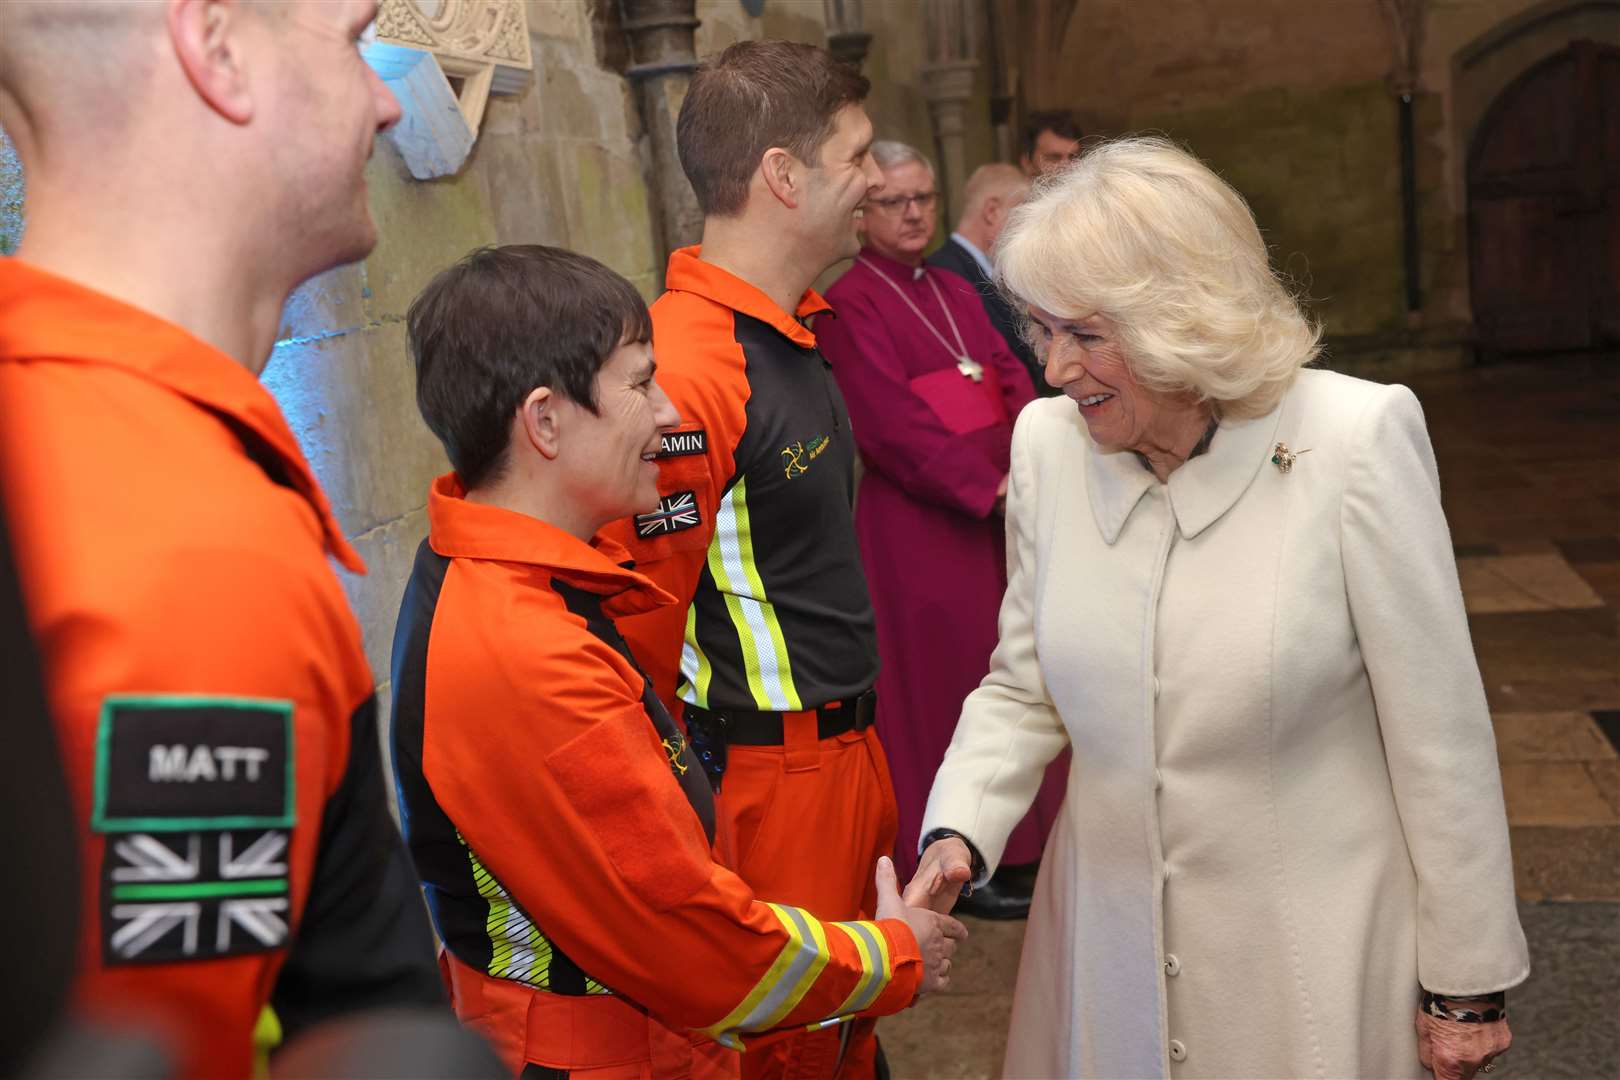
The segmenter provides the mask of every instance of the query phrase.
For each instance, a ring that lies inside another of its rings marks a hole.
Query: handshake
[[[952,957],[959,942],[967,937],[967,927],[949,915],[962,887],[971,879],[970,855],[965,844],[955,837],[948,837],[931,844],[925,852],[915,874],[901,896],[893,863],[886,857],[879,859],[876,872],[877,904],[876,919],[898,919],[907,923],[916,938],[924,967],[924,975],[918,991],[919,996],[949,988]]]

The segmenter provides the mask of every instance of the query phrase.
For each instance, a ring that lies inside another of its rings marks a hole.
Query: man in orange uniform
[[[438,277],[413,304],[408,321],[420,409],[455,467],[429,494],[429,525],[404,596],[394,647],[394,743],[403,822],[445,951],[442,956],[457,1013],[488,1040],[515,1073],[600,1079],[734,1075],[744,1037],[778,1028],[838,1030],[854,1017],[893,1013],[945,982],[960,923],[900,903],[890,861],[878,870],[878,921],[828,922],[798,907],[760,902],[739,878],[713,861],[714,803],[706,776],[614,626],[613,617],[669,604],[672,598],[629,568],[618,544],[590,539],[604,523],[657,503],[655,454],[679,418],[655,380],[647,306],[629,283],[593,260],[560,249],[526,246],[479,250]]]
[[[623,630],[665,700],[674,700],[720,792],[718,802],[739,875],[766,899],[799,905],[825,918],[854,919],[874,909],[868,867],[895,844],[897,808],[875,729],[876,630],[852,521],[854,448],[847,411],[806,320],[829,307],[809,286],[827,267],[858,252],[857,210],[883,180],[869,153],[874,130],[861,105],[869,83],[814,46],[756,40],[735,45],[699,66],[678,116],[678,153],[706,217],[702,245],[671,254],[665,293],[652,308],[664,384],[686,423],[663,441],[659,510],[613,526],[643,572],[676,597],[681,607],[627,620]],[[878,1068],[872,1024],[805,1034],[743,1062],[748,1076],[867,1077]]]
[[[326,558],[360,569],[273,398],[258,384],[287,294],[307,276],[365,254],[375,242],[362,175],[374,134],[398,118],[398,106],[360,58],[355,45],[375,6],[362,0],[285,6],[182,0],[159,3],[6,3],[0,40],[0,120],[22,159],[28,183],[28,226],[17,258],[0,262],[0,482],[80,831],[84,872],[76,1004],[82,1013],[139,1025],[168,1040],[186,1076],[249,1076],[255,1026],[268,1002],[291,1034],[315,1020],[374,1005],[443,1001],[408,860],[386,811],[376,741],[372,681],[343,592]]]

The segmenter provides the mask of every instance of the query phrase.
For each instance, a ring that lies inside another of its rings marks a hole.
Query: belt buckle
[[[857,696],[854,703],[856,715],[855,731],[862,731],[867,728],[875,726],[876,718],[876,703],[877,697],[875,689],[870,689]]]

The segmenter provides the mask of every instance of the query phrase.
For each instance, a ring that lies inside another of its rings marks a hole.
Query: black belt
[[[730,745],[749,746],[781,746],[784,742],[784,717],[815,712],[818,740],[832,738],[850,731],[862,731],[875,725],[877,696],[873,689],[857,696],[832,702],[798,713],[735,709],[713,710],[686,703],[682,713],[693,746],[716,791],[726,766],[726,747]]]

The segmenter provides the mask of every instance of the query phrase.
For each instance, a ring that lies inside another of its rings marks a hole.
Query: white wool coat
[[[1044,855],[1021,962],[1004,1073],[1019,1077],[1421,1077],[1413,1021],[1420,987],[1462,995],[1510,988],[1528,975],[1528,954],[1517,916],[1499,769],[1421,408],[1408,389],[1305,370],[1277,409],[1257,420],[1222,423],[1209,448],[1159,483],[1132,453],[1099,453],[1069,398],[1042,399],[1024,410],[1016,428],[1008,506],[1009,580],[991,672],[969,698],[930,797],[923,831],[950,827],[969,837],[993,870],[1054,755],[1074,747],[1065,804]],[[1270,461],[1279,441],[1300,454],[1287,474]]]

